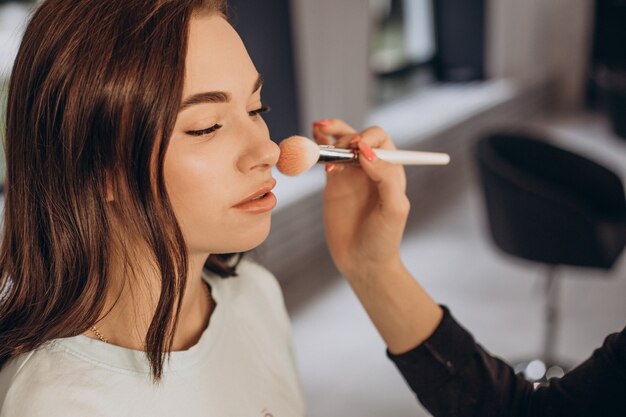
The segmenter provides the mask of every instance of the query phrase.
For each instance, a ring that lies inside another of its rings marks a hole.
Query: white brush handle
[[[381,159],[394,164],[411,165],[447,165],[450,161],[449,155],[444,153],[427,152],[417,151],[373,149],[376,155]]]

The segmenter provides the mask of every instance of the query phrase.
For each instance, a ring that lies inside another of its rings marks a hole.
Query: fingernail
[[[322,126],[326,126],[330,124],[331,124],[331,120],[327,119],[324,119],[319,121],[313,122],[313,126],[316,127]]]
[[[350,144],[358,143],[362,138],[362,136],[361,135],[357,135],[355,136],[350,140]]]
[[[332,172],[335,168],[336,167],[335,164],[329,163],[325,165],[325,169],[326,173],[328,173]]]
[[[360,151],[368,161],[372,162],[376,159],[376,155],[372,149],[367,145],[363,143],[359,143],[359,149]]]

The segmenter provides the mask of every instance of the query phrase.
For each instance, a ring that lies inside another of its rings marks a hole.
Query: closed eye
[[[187,131],[186,133],[192,136],[201,136],[206,135],[212,133],[222,127],[222,125],[218,124],[216,124],[212,126],[205,129],[198,130],[194,131]]]
[[[192,131],[187,131],[186,133],[192,136],[202,136],[207,135],[214,132],[223,126],[220,124],[216,124],[204,129]],[[257,109],[248,112],[249,116],[255,117],[263,113],[268,113],[272,109],[268,106],[263,105],[263,106]]]
[[[267,113],[267,112],[271,111],[271,108],[268,106],[263,105],[263,106],[255,110],[249,112],[249,115],[252,116],[256,116],[263,113]]]

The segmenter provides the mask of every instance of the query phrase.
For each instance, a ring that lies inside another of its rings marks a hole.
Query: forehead
[[[257,71],[249,56],[241,39],[237,33],[224,18],[216,14],[209,15],[194,15],[190,21],[188,46],[186,58],[185,79],[183,96],[208,91],[229,91],[236,97],[242,94],[246,99],[250,94],[250,87],[257,76]]]

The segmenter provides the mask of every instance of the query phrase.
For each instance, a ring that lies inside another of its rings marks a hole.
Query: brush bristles
[[[296,176],[301,174],[309,169],[318,161],[320,153],[319,148],[314,142],[304,137],[295,135],[284,140],[279,144],[280,150],[280,156],[277,165],[278,170],[282,173],[289,176]]]

